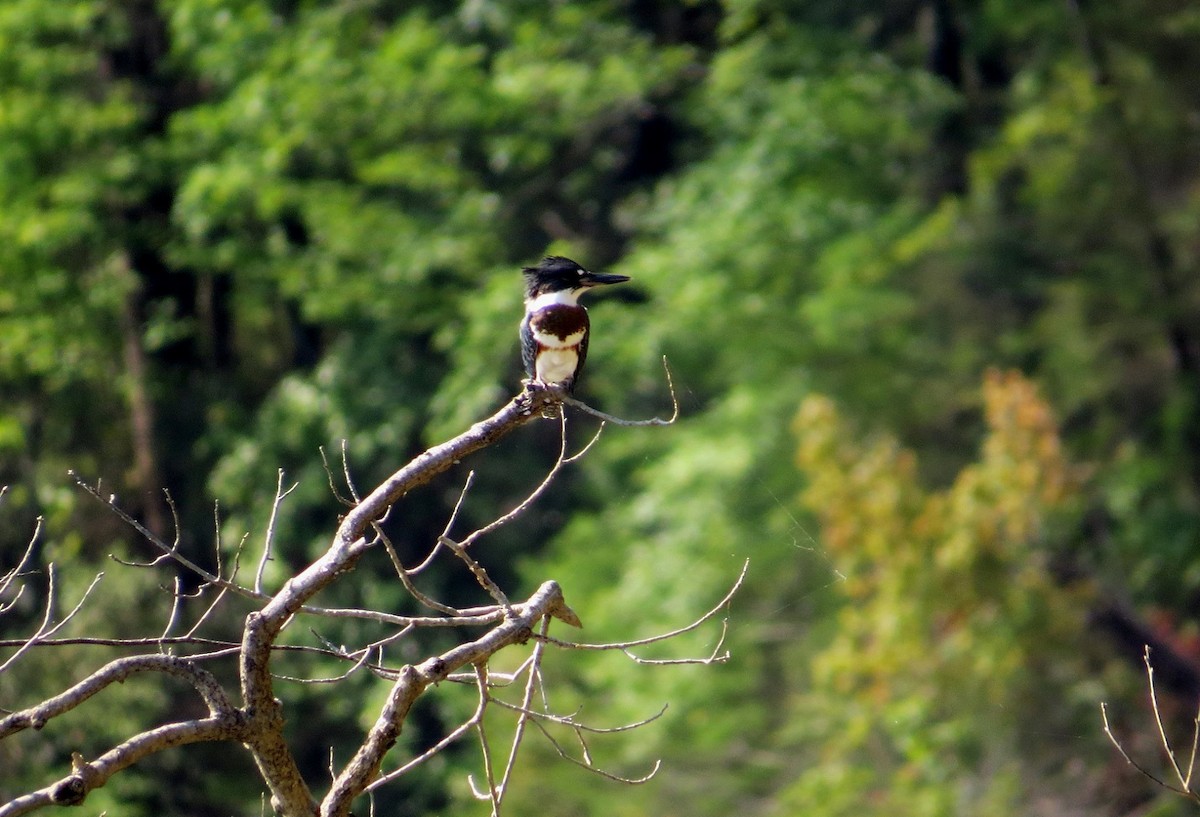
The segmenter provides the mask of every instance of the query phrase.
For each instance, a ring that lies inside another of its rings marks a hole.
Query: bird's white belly
[[[536,379],[544,383],[561,383],[571,378],[574,374],[578,361],[578,356],[575,348],[544,348],[538,355],[536,361]]]

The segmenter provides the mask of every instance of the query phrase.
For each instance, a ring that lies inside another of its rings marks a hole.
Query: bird
[[[577,302],[579,297],[590,288],[621,283],[631,279],[626,275],[590,272],[573,260],[560,256],[548,256],[535,266],[523,268],[525,287],[525,312],[520,328],[522,355],[525,371],[531,383],[557,387],[567,394],[572,394],[582,371],[588,351],[590,324],[587,310]],[[547,416],[557,416],[557,412],[552,410]]]

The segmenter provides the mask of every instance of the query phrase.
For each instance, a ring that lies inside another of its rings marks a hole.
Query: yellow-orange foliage
[[[859,690],[878,702],[910,694],[937,695],[945,683],[998,703],[1015,692],[1011,681],[1028,665],[1074,639],[1081,622],[1078,589],[1066,590],[1056,584],[1047,570],[1047,530],[1078,493],[1077,469],[1066,461],[1052,412],[1032,383],[1016,372],[989,371],[983,383],[983,400],[987,431],[979,460],[963,469],[948,489],[931,491],[921,487],[915,456],[887,435],[859,438],[826,397],[811,397],[803,402],[794,424],[799,438],[798,462],[808,483],[801,501],[820,518],[822,542],[845,582],[841,585],[850,602],[841,611],[836,637],[815,665],[816,679],[844,692]]]

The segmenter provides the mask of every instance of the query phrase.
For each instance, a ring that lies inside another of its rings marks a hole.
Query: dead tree
[[[577,628],[581,621],[556,582],[547,580],[523,601],[511,601],[469,551],[479,538],[526,511],[563,467],[587,451],[567,457],[565,412],[559,457],[544,480],[517,508],[461,539],[450,539],[451,528],[470,487],[469,476],[450,520],[422,563],[406,568],[380,525],[393,506],[412,490],[542,414],[542,408],[562,401],[621,424],[668,424],[676,418],[630,422],[600,414],[552,389],[528,387],[496,413],[448,442],[426,450],[361,498],[346,473],[350,507],[322,555],[272,593],[263,588],[264,569],[271,556],[275,517],[286,496],[282,473],[253,581],[239,580],[237,565],[222,568],[219,548],[213,573],[180,552],[178,532],[173,543],[165,542],[92,486],[80,484],[137,530],[159,555],[149,566],[170,560],[202,581],[201,592],[187,596],[176,590],[170,621],[159,637],[106,640],[115,647],[141,646],[154,652],[114,659],[55,696],[0,717],[0,740],[23,730],[39,729],[50,720],[83,705],[107,686],[141,673],[164,673],[191,684],[207,708],[206,716],[158,725],[131,736],[97,758],[74,753],[71,765],[45,786],[0,805],[0,817],[16,817],[50,805],[77,805],[116,774],[152,754],[188,744],[225,740],[243,745],[253,757],[277,813],[290,817],[345,816],[356,799],[386,786],[461,739],[473,735],[481,748],[483,775],[474,793],[498,816],[527,726],[547,736],[561,756],[600,774],[633,783],[649,779],[657,769],[638,779],[616,776],[564,751],[544,726],[561,724],[582,738],[588,731],[622,731],[643,726],[663,713],[621,727],[598,729],[534,702],[546,650],[618,650],[639,663],[717,663],[729,658],[723,650],[724,627],[710,656],[656,661],[633,657],[631,648],[676,637],[716,618],[728,605],[746,572],[708,613],[678,630],[626,643],[588,644],[549,635],[552,619]],[[306,647],[346,663],[344,677],[365,670],[391,686],[386,702],[351,758],[332,773],[332,783],[319,795],[315,781],[305,779],[282,731],[288,713],[276,695],[273,662],[282,649],[280,634],[300,618],[355,617],[380,622],[394,630],[388,637],[352,649],[324,643]],[[379,611],[321,607],[311,601],[333,582],[349,581],[358,559],[374,548],[386,549],[402,587],[431,612],[425,616],[399,616]],[[479,698],[474,713],[421,753],[404,759],[389,758],[416,700],[443,680],[474,684]],[[29,571],[37,530],[24,556],[0,578],[0,615],[12,608],[12,599],[37,571],[46,575],[47,599],[43,621],[31,636],[0,641],[10,652],[0,662],[1,673],[32,650],[81,641],[59,635],[86,601],[99,576],[70,612],[56,622],[56,567]],[[421,592],[412,580],[439,556],[460,559],[495,603],[459,610]],[[388,667],[386,648],[429,628],[484,628],[482,636],[463,635],[455,646],[417,663]],[[214,609],[234,596],[248,600],[255,608],[245,619],[240,644],[203,638],[202,628]],[[509,712],[515,720],[514,736],[502,764],[484,729],[484,716],[489,710]],[[504,676],[489,672],[489,660],[503,649],[532,642],[530,653],[516,672]],[[239,689],[225,689],[204,663],[236,659]],[[173,635],[181,604],[200,604],[208,605],[185,634]],[[178,656],[169,650],[201,644],[207,651]],[[520,691],[517,701],[506,700],[496,693],[504,685]]]

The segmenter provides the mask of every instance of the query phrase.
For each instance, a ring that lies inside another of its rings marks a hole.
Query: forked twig
[[[340,503],[349,507],[355,504],[354,500],[344,497],[339,490],[334,479],[333,473],[328,460],[327,455],[323,446],[319,446],[318,449],[327,478],[328,483],[332,494]],[[341,443],[343,466],[343,472],[347,472],[346,445],[346,440],[343,439]]]
[[[552,745],[560,757],[607,779],[631,785],[637,785],[645,783],[652,779],[661,768],[661,759],[655,760],[653,767],[647,774],[639,778],[628,778],[601,769],[592,764],[589,756],[582,760],[574,757],[566,752],[559,743],[539,720],[533,719],[532,723]],[[584,750],[586,756],[586,744]]]
[[[473,532],[458,543],[461,548],[465,550],[481,537],[497,529],[511,521],[526,511],[542,494],[557,475],[566,460],[567,438],[567,420],[564,412],[560,417],[560,449],[555,462],[538,486],[520,503],[512,510],[483,527]]]
[[[31,557],[40,535],[44,520],[40,515],[35,522],[34,529],[26,549],[15,567],[5,573],[0,579],[0,596],[4,593],[13,582],[21,575]],[[24,585],[22,585],[14,598],[6,605],[0,606],[0,615],[11,608],[24,590]],[[0,490],[0,498],[7,493],[8,487],[4,485]]]
[[[1153,667],[1150,660],[1150,647],[1146,644],[1143,659],[1146,667],[1150,700],[1158,731],[1161,746],[1166,754],[1173,771],[1180,785],[1176,786],[1165,781],[1135,761],[1126,751],[1111,729],[1107,714],[1107,703],[1100,703],[1104,732],[1110,741],[1125,760],[1142,775],[1166,790],[1200,803],[1200,794],[1191,785],[1197,754],[1197,748],[1200,743],[1200,713],[1195,717],[1191,750],[1186,772],[1179,766],[1164,726],[1155,688]]]
[[[435,543],[428,556],[418,565],[405,571],[411,576],[418,574],[425,570],[433,561],[442,548],[441,537],[447,537],[463,506],[466,496],[474,481],[476,471],[472,470],[468,474],[447,522],[440,537]]]
[[[574,729],[596,734],[611,734],[629,731],[645,726],[661,718],[669,708],[665,703],[662,708],[654,714],[638,721],[613,727],[596,727],[577,721],[573,715],[563,716],[522,707],[494,697],[491,702],[502,708],[520,712],[530,717],[568,726]]]
[[[48,582],[47,601],[42,623],[34,634],[28,638],[22,646],[0,666],[0,673],[6,671],[17,659],[43,639],[51,637],[69,622],[82,608],[96,586],[104,576],[103,572],[97,573],[88,586],[73,609],[61,620],[52,626],[50,625],[56,600],[56,588],[54,567],[53,563],[48,563]]]

